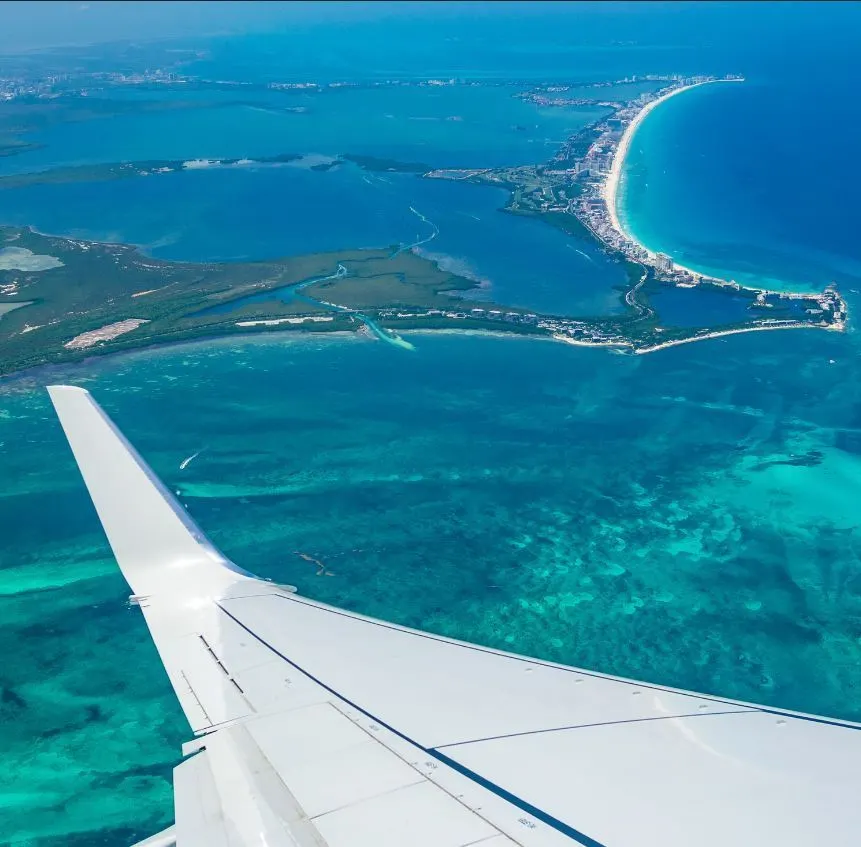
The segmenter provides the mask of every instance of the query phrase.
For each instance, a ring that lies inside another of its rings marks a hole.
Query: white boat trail
[[[179,467],[180,470],[184,470],[188,465],[204,451],[200,450],[191,455],[182,461]]]
[[[579,254],[592,263],[595,264],[595,260],[585,252],[577,248],[576,248],[569,244],[565,244],[567,248]]]

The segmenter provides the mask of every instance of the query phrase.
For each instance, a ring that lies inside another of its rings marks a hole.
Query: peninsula
[[[635,132],[649,113],[667,100],[701,85],[744,82],[742,76],[730,75],[726,77],[673,77],[659,91],[639,95],[635,100],[622,104],[606,103],[614,109],[607,117],[579,131],[564,143],[551,162],[541,166],[472,170],[439,169],[425,175],[429,178],[456,179],[505,187],[511,192],[506,211],[535,216],[574,235],[593,237],[607,252],[626,264],[632,284],[623,298],[633,315],[627,332],[630,349],[639,354],[682,343],[750,331],[805,328],[820,328],[841,332],[845,327],[847,306],[833,284],[820,291],[792,292],[742,286],[734,281],[707,276],[675,262],[669,255],[649,250],[626,231],[618,215],[618,195],[625,159]],[[659,316],[649,304],[649,295],[663,287],[708,289],[748,301],[751,317],[734,324],[684,329],[661,325]],[[569,105],[569,99],[558,96],[560,86],[531,91],[525,95],[544,105]],[[605,343],[603,338],[594,338],[592,343]]]
[[[505,187],[510,194],[504,212],[536,217],[576,238],[592,240],[626,268],[628,284],[619,292],[625,312],[610,316],[555,316],[472,298],[479,293],[476,282],[448,271],[417,253],[414,245],[339,251],[256,262],[169,262],[146,257],[133,246],[48,236],[20,227],[0,227],[0,377],[36,365],[73,361],[94,355],[195,338],[277,331],[361,331],[401,348],[413,347],[400,333],[409,330],[475,330],[544,337],[572,344],[613,347],[628,353],[645,353],[688,342],[748,331],[807,328],[844,330],[847,306],[833,285],[820,292],[796,293],[741,286],[734,282],[702,275],[638,243],[618,218],[617,199],[624,160],[635,132],[647,115],[665,101],[695,87],[739,78],[648,77],[655,90],[624,101],[570,95],[568,90],[588,87],[574,84],[521,89],[513,95],[550,108],[588,101],[606,108],[604,116],[573,134],[544,164],[497,168],[428,170],[423,165],[349,154],[328,158],[287,153],[259,159],[197,159],[85,165],[1,177],[0,191],[40,183],[155,177],[188,169],[297,166],[319,171],[342,166],[414,174],[420,178],[450,179]],[[665,287],[711,290],[740,303],[740,320],[715,326],[680,327],[664,324],[649,297]]]
[[[681,287],[701,286],[733,292],[743,291],[754,296],[754,307],[771,310],[781,299],[790,305],[802,305],[803,311],[796,308],[796,315],[781,319],[762,317],[750,322],[749,326],[727,328],[708,332],[708,337],[747,331],[810,326],[804,316],[826,316],[823,327],[834,330],[843,330],[847,307],[834,286],[829,286],[822,292],[802,293],[743,287],[733,281],[707,276],[680,264],[667,255],[650,250],[626,230],[618,214],[618,197],[625,158],[637,129],[650,112],[666,100],[697,87],[710,84],[743,82],[743,77],[731,76],[726,78],[695,78],[682,80],[639,107],[635,106],[620,110],[614,117],[614,124],[603,131],[587,152],[586,162],[601,160],[605,168],[597,167],[585,183],[586,191],[574,210],[582,222],[606,245],[623,254],[627,260],[636,262],[651,269],[658,281]],[[645,352],[696,338],[668,340],[664,343],[638,351]],[[624,127],[620,137],[616,121]],[[605,165],[608,159],[610,163],[608,172]],[[596,195],[602,202],[594,203]]]
[[[89,356],[199,338],[283,330],[322,332],[361,330],[398,347],[412,348],[397,332],[404,328],[469,328],[549,337],[562,331],[602,332],[622,343],[618,325],[598,319],[592,322],[542,316],[523,309],[472,303],[461,299],[477,283],[441,269],[434,263],[398,246],[307,255],[263,262],[229,263],[168,262],[144,256],[133,246],[48,236],[24,228],[0,227],[0,377],[33,366],[80,360]]]

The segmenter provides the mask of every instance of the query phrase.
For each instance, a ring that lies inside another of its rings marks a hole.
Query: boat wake
[[[196,452],[182,461],[179,466],[179,469],[182,470],[186,469],[189,464],[201,454],[205,450],[201,450]]]
[[[593,264],[596,264],[594,259],[582,250],[573,247],[572,245],[568,244],[567,247],[580,255],[586,259]]]

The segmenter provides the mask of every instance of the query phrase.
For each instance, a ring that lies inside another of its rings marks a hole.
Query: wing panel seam
[[[789,711],[778,708],[731,700],[711,695],[601,674],[596,672],[551,663],[536,659],[506,653],[463,642],[452,641],[440,636],[409,629],[303,600],[296,596],[285,596],[281,594],[264,595],[295,603],[324,612],[407,635],[531,665],[620,684],[636,686],[641,689],[658,691],[726,705],[815,723],[824,724],[861,732],[861,724]],[[233,598],[223,598],[228,601],[242,601],[244,597],[238,596]]]
[[[465,767],[449,757],[433,748],[426,747],[390,725],[339,692],[289,658],[251,629],[217,601],[218,608],[245,631],[291,666],[319,685],[331,694],[388,730],[398,737],[426,753],[512,805],[531,815],[552,829],[585,847],[606,847],[603,844],[503,788]]]
[[[740,709],[716,712],[702,712],[673,715],[666,715],[582,724],[538,729],[454,742],[440,745],[434,748],[438,750],[480,743],[541,734],[628,724],[658,721],[739,714],[759,714],[759,709]]]
[[[180,673],[185,684],[201,711],[209,725],[212,727],[213,723],[196,692],[192,686],[187,676],[181,668]]]

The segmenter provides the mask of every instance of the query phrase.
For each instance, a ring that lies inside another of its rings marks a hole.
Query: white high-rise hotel
[[[662,253],[657,253],[655,265],[658,271],[665,272],[669,272],[673,270],[673,260],[669,255]]]

